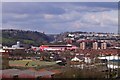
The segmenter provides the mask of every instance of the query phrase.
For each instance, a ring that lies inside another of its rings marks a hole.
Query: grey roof
[[[9,75],[17,75],[22,71],[18,69],[4,69],[6,70],[2,70],[2,74]]]
[[[32,76],[35,76],[36,71],[30,70],[24,70],[20,72],[20,74],[24,74]]]
[[[56,73],[48,71],[44,71],[42,72],[36,73],[42,76],[48,75],[52,75]]]
[[[43,76],[56,74],[50,71],[42,71],[42,72],[31,70],[24,70],[22,71],[18,69],[5,69],[7,70],[2,70],[2,74],[7,75],[12,75],[10,76],[19,75],[17,76],[24,74],[24,75],[37,76]]]
[[[48,71],[42,71],[42,72],[30,70],[25,70],[20,73],[21,74],[27,74],[33,76],[42,76],[51,75],[55,74],[55,73]]]

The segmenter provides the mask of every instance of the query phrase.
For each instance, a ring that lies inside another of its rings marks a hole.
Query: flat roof
[[[71,47],[73,45],[42,45],[40,46],[52,47]]]

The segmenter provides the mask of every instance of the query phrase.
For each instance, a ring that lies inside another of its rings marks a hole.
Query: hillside
[[[5,45],[10,46],[14,44],[16,44],[17,41],[19,41],[23,44],[26,44],[38,46],[41,44],[46,43],[44,42],[49,42],[54,39],[52,39],[52,38],[48,36],[43,33],[42,33],[35,31],[30,31],[18,30],[8,29],[4,29],[6,30],[2,30],[2,44]]]

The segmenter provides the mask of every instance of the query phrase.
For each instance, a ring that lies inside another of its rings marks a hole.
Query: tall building
[[[95,42],[93,44],[93,49],[98,49],[98,44],[99,43]]]
[[[101,43],[101,49],[106,49],[107,47],[107,46],[106,42],[102,42],[104,43]]]
[[[85,42],[81,42],[80,45],[80,49],[84,49],[83,50],[87,47],[86,46]]]

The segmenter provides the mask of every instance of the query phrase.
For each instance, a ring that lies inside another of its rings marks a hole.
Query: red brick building
[[[2,64],[0,67],[0,69],[5,69],[9,67],[9,52],[6,50],[0,49],[0,60]]]

